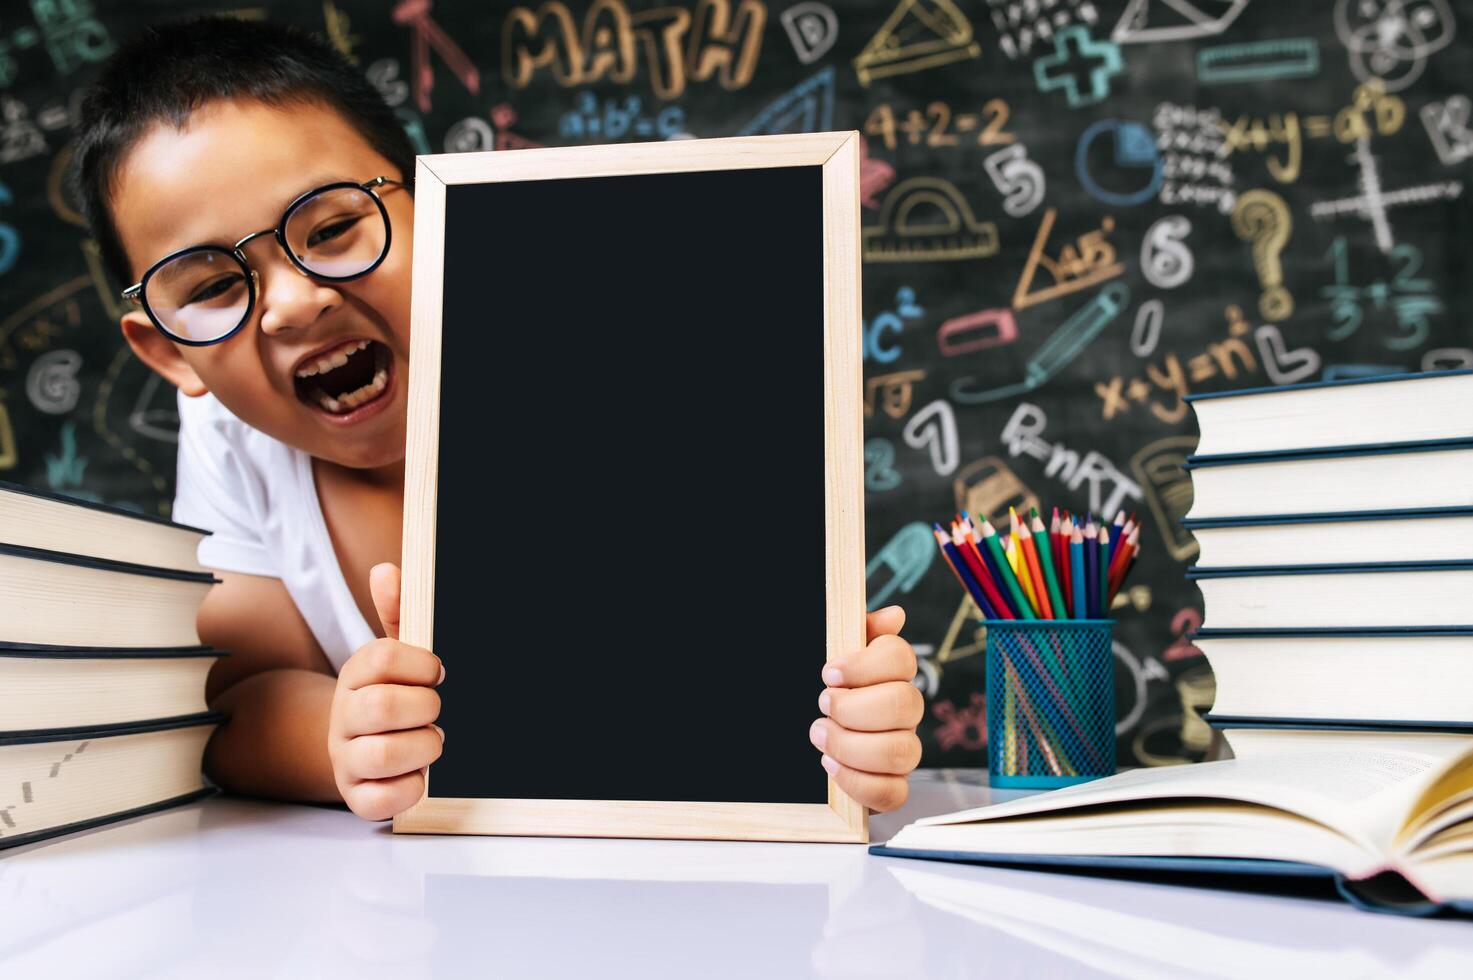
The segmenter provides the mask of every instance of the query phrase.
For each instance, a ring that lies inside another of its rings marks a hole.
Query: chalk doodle
[[[19,460],[18,445],[8,408],[4,399],[4,390],[0,388],[0,470],[14,469]]]
[[[1421,371],[1457,370],[1473,368],[1473,348],[1438,348],[1426,351],[1423,356],[1420,367]]]
[[[1418,277],[1423,261],[1420,250],[1409,244],[1396,245],[1390,252],[1390,262],[1398,268],[1389,279],[1378,279],[1364,286],[1355,285],[1350,276],[1348,247],[1344,237],[1336,237],[1327,253],[1332,265],[1334,281],[1320,289],[1321,296],[1329,301],[1334,326],[1326,331],[1327,339],[1338,342],[1353,336],[1365,322],[1367,309],[1393,315],[1395,323],[1394,332],[1380,338],[1381,345],[1391,350],[1402,351],[1415,349],[1425,342],[1432,328],[1428,317],[1443,313],[1443,305],[1431,280]]]
[[[494,150],[496,143],[494,130],[489,122],[481,118],[472,116],[463,118],[455,123],[447,130],[443,143],[445,152],[470,152]]]
[[[865,489],[870,492],[883,492],[894,489],[902,483],[901,474],[894,469],[895,451],[893,443],[882,437],[873,437],[865,441],[864,448],[865,472]]]
[[[950,357],[1004,345],[1017,340],[1018,331],[1013,310],[1004,308],[978,311],[947,319],[938,330],[936,338],[939,351],[944,356]]]
[[[1236,308],[1231,308],[1228,317],[1228,338],[1207,344],[1205,350],[1188,358],[1184,369],[1177,353],[1168,353],[1156,363],[1145,365],[1144,374],[1127,379],[1117,374],[1105,381],[1095,383],[1094,390],[1101,403],[1101,418],[1107,422],[1141,405],[1147,405],[1153,416],[1166,424],[1176,424],[1186,420],[1189,410],[1185,397],[1192,393],[1192,386],[1220,376],[1232,381],[1257,372],[1258,366],[1248,342],[1249,325]]]
[[[1309,347],[1303,347],[1290,351],[1279,327],[1269,324],[1258,326],[1254,333],[1264,371],[1271,383],[1277,385],[1297,383],[1313,377],[1320,368],[1321,358],[1318,352]]]
[[[934,470],[941,476],[946,476],[955,471],[959,463],[959,448],[955,412],[948,401],[937,399],[918,411],[907,423],[902,434],[904,440],[910,448],[927,450]]]
[[[1157,133],[1156,144],[1162,160],[1162,179],[1158,199],[1165,205],[1187,204],[1216,207],[1223,214],[1230,213],[1236,201],[1233,170],[1226,153],[1226,139],[1221,124],[1221,113],[1216,109],[1164,102],[1156,105],[1151,124]]]
[[[806,0],[784,11],[779,18],[801,64],[808,65],[822,58],[834,44],[838,35],[838,20],[832,9],[816,0]]]
[[[102,61],[116,49],[106,27],[93,14],[93,5],[87,0],[69,0],[65,2],[48,2],[33,0],[30,6],[40,33],[40,40],[51,59],[53,66],[60,75],[68,75],[82,67]]]
[[[1097,230],[1081,234],[1074,243],[1062,245],[1056,257],[1048,255],[1048,242],[1057,214],[1057,209],[1050,207],[1044,213],[1013,295],[1013,309],[1021,310],[1033,305],[1062,297],[1119,276],[1124,266],[1117,261],[1116,251],[1106,238],[1114,229],[1114,219],[1106,215]],[[1040,267],[1051,277],[1052,284],[1034,290],[1034,280]]]
[[[880,204],[877,196],[894,182],[896,174],[893,166],[885,161],[869,157],[868,140],[860,139],[860,197],[862,206],[875,210],[879,210]]]
[[[1062,443],[1046,441],[1043,436],[1048,424],[1048,416],[1042,408],[1029,402],[1019,402],[1002,431],[1001,438],[1012,458],[1025,455],[1044,462],[1044,476],[1062,482],[1069,491],[1077,491],[1087,484],[1089,508],[1109,521],[1129,499],[1140,500],[1143,496],[1143,490],[1101,452],[1091,449],[1082,456]]]
[[[1040,505],[1038,497],[1022,481],[1003,459],[995,456],[986,456],[959,469],[953,479],[952,488],[957,509],[984,517],[1000,527],[1008,516],[1009,506],[1023,513]]]
[[[951,0],[901,0],[852,63],[861,85],[866,86],[876,79],[911,73],[980,56],[980,47],[973,39],[972,25]]]
[[[88,274],[67,280],[11,313],[0,324],[0,369],[11,370],[18,368],[20,352],[33,352],[45,349],[55,339],[79,327],[82,321],[81,308],[78,298],[93,282]]]
[[[833,127],[835,73],[833,67],[826,67],[775,100],[760,112],[746,125],[737,131],[737,135],[760,135],[828,131]]]
[[[1423,106],[1419,114],[1438,158],[1444,165],[1458,165],[1473,156],[1473,132],[1468,125],[1473,104],[1466,96],[1454,95],[1441,102],[1433,101]]]
[[[915,291],[909,287],[900,287],[897,291],[895,309],[883,311],[868,322],[862,324],[862,360],[880,363],[890,363],[901,357],[902,349],[898,343],[892,345],[884,342],[884,335],[891,332],[898,337],[903,333],[904,321],[919,319],[926,311],[915,302]]]
[[[1112,78],[1124,71],[1124,63],[1119,47],[1114,43],[1093,40],[1087,27],[1073,26],[1058,31],[1054,38],[1054,53],[1034,61],[1033,70],[1036,87],[1042,92],[1063,91],[1071,109],[1100,103],[1110,94]]]
[[[592,92],[584,91],[575,96],[575,109],[560,116],[558,135],[569,139],[593,138],[601,142],[618,140],[628,136],[668,139],[682,132],[685,126],[685,112],[680,106],[666,106],[653,115],[644,115],[642,99],[632,94],[621,99],[609,98],[600,103]],[[485,131],[491,132],[488,124]],[[483,148],[494,148],[494,144]]]
[[[1147,690],[1149,680],[1168,680],[1169,676],[1159,662],[1148,658],[1144,664],[1119,640],[1113,640],[1112,651],[1118,668],[1123,668],[1128,679],[1128,686],[1131,696],[1128,700],[1120,696],[1120,684],[1116,685],[1116,703],[1117,719],[1115,729],[1117,737],[1122,736],[1136,728],[1143,717],[1148,703]],[[1122,707],[1127,704],[1128,708],[1122,711]]]
[[[1093,29],[1099,22],[1099,13],[1092,0],[1051,0],[1045,3],[1038,0],[987,0],[991,20],[998,33],[998,48],[1012,61],[1031,54],[1035,42],[1047,42],[1062,28],[1077,24]]]
[[[1078,141],[1075,156],[1076,175],[1087,192],[1101,202],[1115,206],[1129,207],[1141,204],[1155,196],[1161,185],[1164,175],[1164,165],[1149,131],[1139,123],[1112,119],[1096,121],[1085,129]],[[1095,142],[1104,141],[1109,149],[1107,166],[1094,149]]]
[[[957,748],[968,751],[976,751],[986,748],[987,741],[986,699],[984,693],[972,692],[968,706],[962,707],[948,701],[934,702],[931,707],[932,714],[939,723],[935,731],[937,746],[945,752]]]
[[[904,526],[879,550],[866,566],[867,611],[873,611],[891,602],[892,596],[907,594],[923,579],[933,560],[937,550],[931,528],[923,522],[913,522]]]
[[[1198,554],[1198,544],[1190,532],[1179,523],[1191,508],[1193,493],[1189,472],[1184,467],[1187,456],[1196,448],[1197,438],[1194,434],[1167,437],[1148,444],[1132,456],[1129,465],[1144,493],[1146,502],[1155,522],[1158,533],[1171,558],[1179,563]]]
[[[1333,17],[1336,33],[1348,52],[1351,71],[1360,81],[1379,80],[1389,92],[1400,91],[1418,79],[1424,71],[1428,57],[1447,47],[1455,37],[1455,20],[1446,0],[1336,0]]]
[[[1129,289],[1122,283],[1109,283],[1093,298],[1063,322],[1026,363],[1023,382],[977,390],[975,377],[967,376],[954,379],[950,387],[951,396],[960,404],[982,404],[1023,394],[1041,386],[1071,362],[1107,326],[1117,318],[1129,301]]]
[[[399,77],[400,65],[394,58],[377,59],[369,65],[365,72],[366,77],[379,93],[390,107],[398,107],[408,99],[408,85]]]
[[[1399,131],[1405,120],[1405,105],[1400,98],[1385,93],[1378,81],[1357,87],[1350,103],[1331,116],[1326,114],[1305,116],[1302,120],[1296,111],[1271,114],[1265,118],[1242,114],[1232,125],[1222,124],[1226,143],[1225,155],[1248,149],[1264,153],[1273,145],[1283,145],[1285,154],[1282,159],[1266,155],[1265,162],[1271,175],[1282,184],[1297,181],[1301,171],[1304,139],[1332,138],[1343,144],[1366,141],[1374,135],[1389,136]]]
[[[434,82],[434,68],[430,56],[431,49],[440,56],[467,91],[473,95],[480,94],[480,73],[473,62],[430,16],[432,0],[400,0],[393,8],[392,18],[395,23],[409,28],[411,32],[411,52],[410,71],[415,102],[421,112],[430,112]]]
[[[1268,190],[1254,189],[1240,196],[1232,214],[1231,222],[1234,233],[1242,240],[1250,242],[1254,266],[1263,290],[1259,299],[1259,311],[1264,318],[1276,322],[1285,319],[1294,311],[1293,295],[1285,288],[1280,256],[1292,234],[1292,219],[1288,206],[1280,196]]]
[[[158,374],[150,372],[143,384],[128,417],[130,429],[144,437],[167,443],[177,443],[179,426],[175,388],[165,382]]]
[[[510,103],[501,102],[491,108],[490,117],[496,132],[496,150],[535,148],[544,145],[513,131],[518,121],[518,113]]]
[[[74,350],[59,349],[44,352],[33,362],[27,374],[26,385],[27,398],[36,409],[47,414],[59,415],[68,413],[74,408],[80,396],[81,388],[77,375],[82,363],[82,357]]]
[[[623,0],[596,0],[583,18],[581,31],[573,14],[561,0],[548,0],[534,10],[519,6],[508,12],[502,26],[502,70],[505,83],[515,89],[526,88],[544,67],[559,86],[574,87],[602,82],[627,85],[637,77],[643,56],[651,87],[659,99],[669,100],[683,96],[689,83],[715,79],[724,90],[739,90],[750,82],[759,58],[768,9],[758,0],[697,0],[694,11],[665,6],[633,14]]]
[[[925,176],[910,178],[890,189],[881,207],[878,225],[863,228],[863,256],[865,262],[909,262],[950,261],[988,257],[996,253],[998,244],[996,224],[976,220],[967,201],[952,183],[942,178]]]
[[[1150,43],[1199,39],[1220,34],[1228,28],[1248,4],[1248,0],[1130,0],[1111,34],[1111,39],[1117,44]]]
[[[1361,363],[1337,363],[1325,367],[1321,377],[1321,381],[1330,381],[1380,377],[1393,374],[1407,373],[1408,368],[1396,365]]]
[[[351,33],[351,19],[348,14],[339,9],[331,0],[323,0],[323,11],[324,30],[328,40],[350,63],[357,64],[355,49],[362,38]]]
[[[936,100],[929,103],[924,111],[912,107],[898,123],[895,108],[889,102],[880,102],[867,116],[864,128],[865,134],[881,139],[887,149],[894,151],[899,143],[898,134],[903,134],[910,145],[924,145],[931,148],[960,146],[962,134],[976,132],[975,143],[979,145],[1010,145],[1016,137],[1005,130],[1012,111],[1004,99],[994,98],[985,102],[979,113],[955,113],[947,102]]]
[[[21,241],[20,236],[16,229],[9,223],[0,223],[0,277],[13,268],[20,254]],[[0,181],[0,205],[9,205],[13,203],[13,197],[9,189],[4,183]]]
[[[47,484],[53,490],[69,492],[81,496],[76,491],[82,486],[82,482],[89,460],[79,454],[76,439],[76,424],[69,420],[63,423],[59,436],[60,448],[57,453],[48,452],[44,454]]]
[[[986,628],[977,621],[983,616],[969,596],[964,594],[954,614],[936,653],[935,660],[938,665],[943,665],[972,656],[983,654],[985,649]],[[963,636],[963,628],[968,628],[967,636]]]
[[[1142,273],[1151,285],[1164,289],[1173,289],[1190,280],[1194,271],[1193,251],[1184,242],[1192,227],[1186,216],[1169,215],[1156,220],[1147,231],[1142,242],[1141,255]]]
[[[1311,77],[1320,72],[1319,43],[1313,38],[1279,38],[1272,40],[1212,46],[1198,49],[1196,56],[1197,80],[1203,84],[1226,84],[1262,81],[1276,79]]]
[[[23,103],[10,96],[0,96],[0,164],[15,163],[46,152],[48,147],[44,134],[39,127],[29,119],[29,111]]]
[[[1046,187],[1046,179],[1042,168],[1027,157],[1027,149],[1019,143],[993,153],[983,160],[984,169],[1000,193],[1004,194],[1003,209],[1010,217],[1023,217],[1033,212],[1043,200]]]
[[[1151,299],[1142,303],[1138,309],[1129,341],[1131,352],[1138,357],[1149,357],[1157,347],[1161,336],[1164,323],[1164,303],[1159,299]]]
[[[1392,208],[1456,199],[1463,194],[1462,181],[1437,182],[1387,191],[1383,188],[1376,159],[1370,152],[1368,139],[1360,139],[1352,157],[1360,172],[1359,186],[1361,193],[1354,197],[1313,203],[1310,208],[1311,218],[1322,220],[1348,215],[1362,218],[1370,222],[1377,246],[1384,254],[1393,251],[1394,238],[1388,210]]]
[[[935,660],[935,648],[932,644],[913,643],[912,648],[915,653],[917,664],[917,672],[912,679],[912,683],[928,698],[934,697],[938,692],[941,678],[941,671]]]
[[[135,358],[129,348],[125,346],[118,350],[99,383],[97,394],[92,406],[92,428],[106,443],[150,482],[155,492],[164,497],[160,505],[161,511],[167,515],[169,484],[153,463],[110,426],[109,411],[114,394],[121,388],[125,392],[131,385],[127,383],[120,384],[120,378],[129,368],[145,377],[140,390],[146,389],[150,378],[155,376]],[[129,414],[130,428],[139,432],[132,419],[142,402],[136,400]],[[177,416],[173,423],[173,429],[177,434]],[[176,441],[176,437],[161,441]]]
[[[913,396],[913,386],[927,375],[925,371],[917,369],[868,378],[865,381],[864,406],[864,417],[873,417],[877,398],[880,402],[880,408],[889,417],[897,419],[904,417],[909,411]]]

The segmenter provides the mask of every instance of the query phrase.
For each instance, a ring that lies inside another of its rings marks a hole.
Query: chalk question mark
[[[1294,308],[1293,297],[1283,284],[1283,274],[1280,256],[1292,233],[1292,218],[1287,205],[1280,196],[1268,190],[1255,189],[1240,195],[1231,217],[1231,224],[1238,237],[1251,243],[1254,266],[1263,290],[1259,299],[1259,311],[1268,321],[1281,321],[1290,315]]]

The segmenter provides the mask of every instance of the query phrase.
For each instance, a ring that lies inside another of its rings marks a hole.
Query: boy
[[[213,18],[149,30],[111,57],[84,100],[77,154],[78,195],[105,261],[135,306],[120,319],[124,336],[138,357],[179,389],[180,433],[175,519],[213,530],[199,556],[222,579],[199,611],[200,637],[233,653],[210,673],[207,695],[229,718],[209,743],[205,766],[217,785],[246,794],[309,801],[343,801],[364,819],[386,819],[415,803],[446,735],[435,723],[445,671],[436,655],[397,640],[413,214],[413,147],[389,108],[362,76],[331,48],[303,32],[266,23]],[[904,614],[895,606],[868,616],[869,645],[826,666],[812,738],[821,762],[850,797],[878,811],[901,806],[921,749],[914,730],[923,713],[913,650],[898,636]]]

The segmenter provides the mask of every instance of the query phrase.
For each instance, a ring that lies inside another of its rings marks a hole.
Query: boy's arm
[[[280,579],[273,578],[217,570],[221,583],[211,589],[198,614],[198,631],[203,642],[230,652],[210,672],[205,691],[211,707],[230,716],[212,736],[205,754],[205,770],[217,785],[234,792],[260,797],[323,802],[341,802],[327,749],[329,716],[336,683],[328,661]]]

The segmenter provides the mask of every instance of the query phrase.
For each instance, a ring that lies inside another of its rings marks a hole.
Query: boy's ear
[[[197,397],[206,393],[208,389],[185,359],[176,345],[156,329],[142,310],[126,312],[120,319],[122,333],[135,354],[152,369],[190,397]]]

